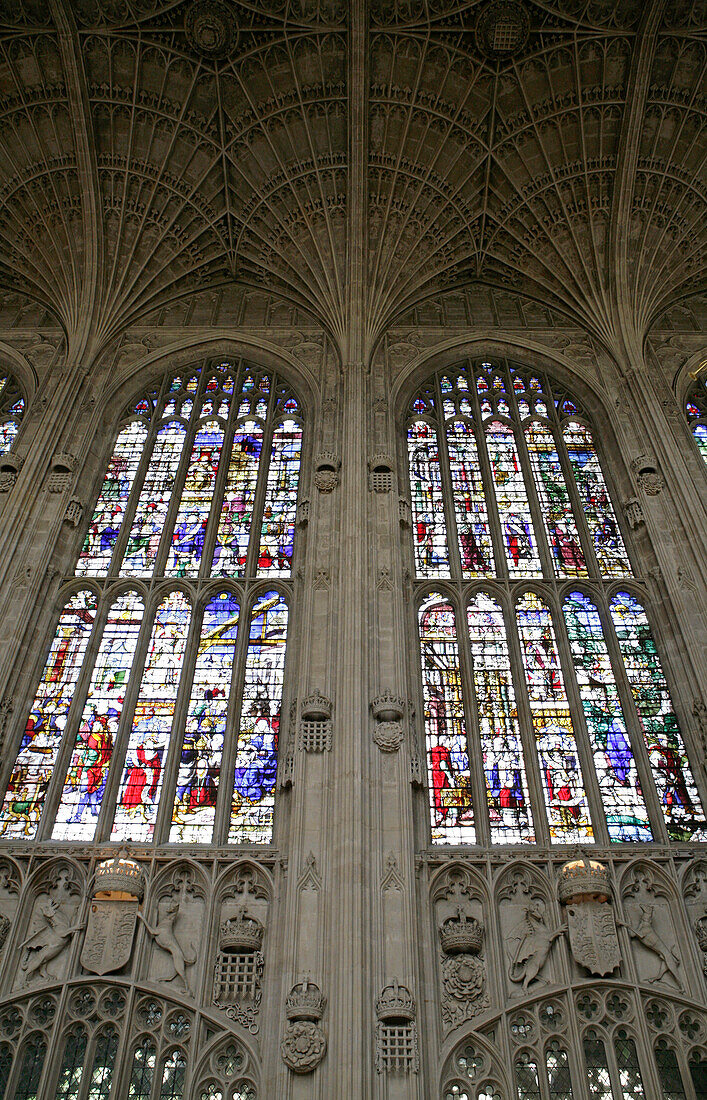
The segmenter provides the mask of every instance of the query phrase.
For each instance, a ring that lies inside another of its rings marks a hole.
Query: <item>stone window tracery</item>
[[[707,837],[702,806],[661,660],[595,441],[596,432],[579,400],[542,372],[497,359],[466,363],[440,372],[419,389],[410,403],[407,435],[415,569],[420,588],[418,609],[432,840],[443,844],[702,840]]]
[[[685,401],[685,410],[687,421],[696,443],[705,462],[707,462],[707,375],[697,380],[694,386],[689,392]]]
[[[300,401],[277,376],[244,362],[219,361],[166,376],[126,409],[34,698],[0,814],[0,835],[21,839],[98,840],[186,843],[271,843],[274,799],[302,433]]]

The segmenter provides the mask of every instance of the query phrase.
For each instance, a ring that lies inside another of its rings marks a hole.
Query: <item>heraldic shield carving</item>
[[[99,976],[119,970],[129,962],[136,928],[139,904],[144,892],[144,882],[140,865],[128,857],[127,851],[120,851],[118,855],[99,864],[96,871],[94,895],[90,903],[86,932],[80,960],[84,969]]]
[[[594,902],[574,902],[567,905],[566,909],[570,947],[574,960],[594,975],[605,976],[611,973],[621,962],[621,957],[613,909],[610,904],[598,904]]]
[[[138,899],[121,900],[93,899],[89,911],[86,934],[81,955],[81,965],[88,971],[100,976],[120,969],[127,964],[130,958],[137,919]]]

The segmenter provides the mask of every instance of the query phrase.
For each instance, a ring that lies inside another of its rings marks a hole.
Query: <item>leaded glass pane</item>
[[[535,421],[526,426],[525,435],[537,492],[542,511],[556,575],[560,577],[587,576],[587,569],[578,531],[554,436],[545,425]]]
[[[231,452],[213,559],[212,573],[216,576],[243,576],[245,572],[257,482],[263,443],[262,426],[252,420],[237,425],[232,443]]]
[[[2,808],[0,833],[5,836],[30,839],[35,836],[45,796],[51,777],[95,617],[97,601],[93,592],[83,591],[71,597],[62,611],[38,689],[28,717],[20,748]]]
[[[695,1054],[690,1059],[689,1066],[692,1084],[696,1095],[697,1100],[707,1100],[707,1058]]]
[[[21,1061],[19,1075],[15,1089],[13,1100],[37,1100],[40,1081],[46,1053],[46,1043],[44,1038],[38,1035],[32,1035],[26,1040],[21,1053]]]
[[[181,423],[175,421],[162,426],[157,434],[129,535],[120,570],[122,576],[149,577],[154,568],[186,436],[186,427]]]
[[[592,838],[593,834],[577,745],[559,658],[550,609],[533,593],[528,593],[517,602],[517,619],[533,724],[552,841],[560,843]]]
[[[583,1048],[588,1088],[592,1098],[598,1100],[616,1100],[613,1093],[605,1047],[603,1041],[597,1038],[588,1037],[583,1040]]]
[[[201,422],[194,440],[171,541],[171,545],[165,571],[166,575],[192,577],[198,574],[204,549],[208,519],[210,514],[223,441],[223,430],[218,421]]]
[[[531,842],[535,840],[522,744],[503,613],[498,602],[482,591],[476,595],[468,607],[467,612],[476,704],[477,708],[490,820],[492,842],[499,843]]]
[[[147,426],[142,421],[132,421],[123,428],[118,436],[104,479],[102,488],[76,568],[77,575],[103,576],[107,574],[114,548],[125,514],[132,487],[136,478],[148,432]]]
[[[604,576],[621,576],[630,574],[631,570],[623,540],[609,495],[591,432],[585,425],[571,420],[564,428],[563,435],[572,467],[584,515],[592,537],[600,574]]]
[[[132,1067],[128,1095],[128,1100],[150,1100],[152,1085],[154,1077],[156,1061],[156,1048],[154,1042],[149,1039],[144,1039],[134,1050]]]
[[[462,572],[465,577],[492,575],[494,571],[494,556],[489,528],[487,507],[474,428],[469,422],[455,421],[447,425],[447,441]]]
[[[87,1033],[83,1027],[78,1027],[67,1034],[64,1045],[63,1055],[56,1088],[56,1100],[78,1100],[83,1073],[83,1068],[87,1042]]]
[[[109,1028],[99,1034],[96,1041],[93,1063],[90,1073],[90,1084],[86,1100],[107,1100],[110,1094],[113,1077],[113,1073],[118,1044],[118,1032],[113,1028]]]
[[[159,1100],[182,1100],[187,1064],[185,1056],[179,1051],[175,1050],[167,1057],[162,1066],[162,1076],[160,1088]]]
[[[643,1100],[644,1092],[636,1047],[633,1040],[620,1031],[615,1040],[615,1052],[623,1096],[623,1100]]]
[[[458,642],[454,609],[443,596],[433,593],[426,598],[419,610],[423,690],[432,837],[434,843],[475,843],[475,837]]]
[[[142,621],[144,607],[141,598],[131,591],[119,598],[109,610],[82,715],[80,720],[57,814],[53,837],[62,840],[82,840],[93,833],[102,804],[109,767],[116,739],[125,696]]]
[[[564,602],[564,614],[579,688],[610,838],[615,841],[649,841],[653,839],[631,745],[598,610],[592,601],[582,592],[574,590]]]
[[[546,1052],[546,1066],[550,1100],[572,1100],[572,1088],[568,1057],[566,1052],[553,1046]]]
[[[296,421],[288,419],[276,427],[273,437],[273,446],[267,476],[267,484],[258,555],[258,573],[262,576],[289,576],[292,562],[302,437],[301,427]]]
[[[519,1100],[541,1100],[541,1091],[537,1064],[529,1056],[525,1055],[515,1062],[515,1081]]]
[[[630,592],[618,592],[611,604],[611,614],[643,733],[654,778],[670,838],[677,841],[707,840],[704,815],[665,678],[647,617],[640,603]]]
[[[654,1052],[662,1094],[662,1100],[685,1100],[686,1094],[675,1051],[669,1047],[661,1040],[657,1045]]]
[[[152,838],[159,799],[162,787],[165,760],[169,744],[174,711],[192,610],[183,592],[172,592],[158,607],[150,639],[140,691],[136,705],[112,832],[112,840],[148,841]]]
[[[25,407],[25,403],[18,386],[13,377],[7,374],[0,374],[0,456],[10,451],[19,430]]]
[[[704,460],[707,462],[707,382],[705,378],[701,378],[687,397],[685,407],[688,423]]]
[[[536,577],[541,575],[541,567],[525,481],[523,475],[514,431],[511,427],[495,420],[486,426],[486,440],[494,484],[496,501],[510,577]]]
[[[424,420],[416,420],[408,427],[408,453],[412,499],[413,539],[417,574],[422,578],[448,577],[450,573],[446,525],[442,489],[439,447],[436,430]]]
[[[0,1097],[4,1098],[7,1085],[13,1061],[13,1054],[12,1049],[9,1044],[3,1042],[0,1046]]]
[[[270,590],[257,599],[251,613],[240,721],[237,744],[229,839],[230,843],[270,843],[272,836],[275,780],[285,658],[288,615],[287,603],[279,592]]]
[[[212,598],[204,608],[199,645],[181,754],[170,836],[171,842],[208,843],[212,837],[233,670],[239,618],[239,604],[231,592],[223,591]]]

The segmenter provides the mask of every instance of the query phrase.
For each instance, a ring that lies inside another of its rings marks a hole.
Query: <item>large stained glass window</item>
[[[707,463],[707,376],[702,376],[695,384],[686,399],[685,410],[689,426],[703,458]]]
[[[445,369],[426,382],[410,401],[407,429],[415,573],[419,584],[418,613],[432,839],[437,844],[599,843],[707,839],[703,809],[647,614],[632,588],[633,570],[592,425],[580,402],[545,373],[500,360],[484,360]]]
[[[168,376],[129,405],[119,429],[49,651],[28,714],[0,813],[0,836],[74,841],[264,844],[271,841],[302,436],[301,411],[297,397],[281,379],[246,362],[215,362]]]

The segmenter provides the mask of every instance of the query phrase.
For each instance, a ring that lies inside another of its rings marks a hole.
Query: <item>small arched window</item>
[[[77,563],[71,594],[66,599],[26,724],[0,815],[0,835],[80,841],[98,839],[195,843],[269,843],[271,839],[288,615],[288,581],[291,575],[302,437],[299,401],[281,379],[247,364],[222,362],[168,376],[126,410]]]
[[[705,462],[707,462],[707,375],[698,379],[686,397],[685,406],[685,411],[689,427]]]
[[[632,581],[634,573],[595,440],[595,431],[580,403],[545,374],[501,360],[472,362],[439,373],[416,393],[410,405],[407,437],[412,505],[413,551],[420,594],[419,625],[432,835],[435,842],[449,844],[666,840],[686,841],[707,838],[702,807],[648,616]]]

